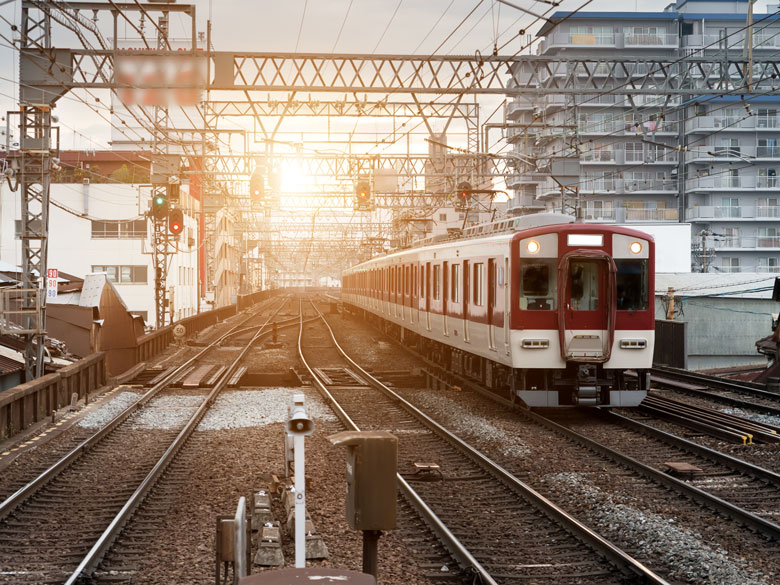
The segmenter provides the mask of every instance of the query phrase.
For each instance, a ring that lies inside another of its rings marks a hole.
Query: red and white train
[[[343,272],[342,299],[354,311],[381,322],[386,330],[448,369],[470,377],[499,392],[505,392],[532,408],[582,405],[635,406],[645,398],[654,345],[654,241],[648,234],[618,226],[576,223],[570,216],[547,213],[515,218],[467,229],[462,238],[400,251],[363,262]],[[625,377],[626,370],[633,370],[638,376]]]

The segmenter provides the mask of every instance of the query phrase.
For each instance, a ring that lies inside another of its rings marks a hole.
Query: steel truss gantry
[[[672,93],[676,95],[716,95],[720,93],[747,90],[751,64],[753,91],[777,86],[780,75],[780,62],[769,58],[755,57],[751,60],[730,54],[713,57],[698,54],[693,56],[629,57],[617,55],[607,58],[516,55],[512,56],[442,56],[349,54],[343,55],[218,52],[205,53],[212,76],[205,83],[205,89],[278,92],[380,93],[398,95],[419,94],[438,95],[495,94],[512,96],[527,95],[588,95],[608,92],[629,95]],[[77,50],[61,49],[57,51],[70,72],[71,78],[66,84],[70,88],[121,88],[130,86],[112,81],[111,73],[116,52],[107,50]],[[166,55],[155,51],[138,51],[133,54]]]

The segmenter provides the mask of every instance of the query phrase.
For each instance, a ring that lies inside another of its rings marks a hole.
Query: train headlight
[[[535,254],[539,252],[540,250],[540,245],[538,241],[534,240],[529,240],[526,245],[527,251],[531,254]]]
[[[632,254],[639,254],[642,250],[642,245],[639,241],[635,241],[630,244],[629,248]]]

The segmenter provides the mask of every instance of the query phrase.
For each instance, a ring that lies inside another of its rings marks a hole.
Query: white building
[[[541,99],[518,97],[507,107],[508,137],[519,155],[540,161],[565,154],[580,157],[579,189],[581,214],[586,221],[640,224],[691,222],[694,269],[717,272],[780,272],[780,91],[777,80],[768,79],[753,87],[753,95],[746,91],[724,92],[723,96],[691,96],[639,95],[630,100],[619,92],[596,95],[550,95]],[[678,0],[659,12],[556,12],[540,30],[539,54],[563,59],[583,57],[606,60],[592,71],[599,80],[609,73],[608,60],[618,57],[681,59],[689,54],[716,62],[724,57],[742,60],[748,21],[749,0]],[[523,210],[560,209],[560,190],[547,173],[528,166],[507,180],[517,194],[510,206]],[[776,3],[770,3],[769,13],[754,13],[752,43],[755,60],[775,59],[780,45],[780,18]],[[518,68],[518,79],[522,80],[522,68]]]
[[[150,190],[148,186],[111,183],[92,184],[52,184],[49,227],[48,268],[55,268],[81,278],[92,272],[107,272],[130,312],[142,316],[150,326],[155,326],[154,272],[149,235],[152,228],[145,214],[149,207]],[[171,301],[170,313],[176,320],[196,313],[198,308],[198,242],[197,203],[182,188],[181,206],[185,211],[185,229],[179,237],[176,252],[171,256],[166,287]],[[21,214],[20,192],[11,192],[4,181],[0,187],[0,260],[20,266],[22,246],[18,238]]]

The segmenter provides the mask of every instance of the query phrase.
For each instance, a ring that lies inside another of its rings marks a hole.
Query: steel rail
[[[257,326],[252,326],[248,327],[238,330],[232,331],[225,335],[221,337],[218,343],[220,344],[229,338],[253,331],[263,326],[259,325]],[[280,327],[285,327],[289,326],[298,322],[298,316],[295,316],[288,319],[284,319],[276,323]]]
[[[0,521],[31,496],[84,454],[107,436],[135,412],[146,404],[198,359],[217,345],[224,338],[227,333],[204,348],[194,356],[183,363],[168,374],[136,401],[121,412],[111,421],[95,433],[80,443],[37,477],[6,498],[0,505]],[[233,329],[242,325],[254,317],[257,313],[253,313],[236,325]],[[285,297],[282,306],[287,302]]]
[[[479,578],[479,582],[483,585],[499,585],[489,573],[431,509],[402,476],[398,473],[396,477],[400,490],[403,494],[441,541],[446,548],[464,570],[472,572]],[[302,346],[303,325],[301,321],[298,342],[298,351],[300,359],[308,372],[317,390],[327,401],[338,417],[347,428],[356,431],[360,431],[360,429],[331,394],[315,372],[309,365],[304,356]],[[315,306],[318,316],[328,326],[322,315]],[[334,343],[338,346],[333,337]]]
[[[654,366],[651,370],[651,376],[655,373],[661,377],[668,376],[700,383],[712,386],[718,386],[722,389],[775,401],[780,403],[780,394],[766,390],[766,386],[758,383],[730,380],[715,376],[697,373],[666,366]]]
[[[713,409],[693,405],[661,396],[651,394],[638,406],[639,410],[652,413],[658,417],[673,420],[684,426],[697,427],[707,433],[714,434],[719,431],[740,434],[746,437],[749,444],[759,440],[763,442],[780,442],[779,428],[774,426],[731,414],[727,414]]]
[[[672,386],[676,391],[681,393],[699,397],[706,399],[741,408],[749,408],[761,413],[776,416],[780,416],[780,407],[775,407],[747,401],[740,399],[722,395],[717,393],[718,388],[715,391],[692,388],[687,388],[683,386],[678,386],[676,381],[672,379],[661,379],[657,376],[653,379],[659,384]],[[685,384],[685,382],[680,381],[679,384]]]
[[[165,452],[101,535],[67,580],[64,585],[74,585],[81,579],[90,578],[98,565],[130,517],[139,506],[195,429],[218,395],[226,386],[246,354],[257,340],[270,332],[263,330],[281,309],[283,304],[265,322],[223,374],[210,392]]]
[[[333,342],[339,354],[367,380],[370,384],[403,407],[436,433],[443,437],[483,468],[499,478],[512,489],[526,497],[536,508],[562,525],[572,534],[586,543],[621,569],[639,576],[647,583],[664,584],[668,585],[667,581],[662,578],[638,561],[569,514],[528,485],[422,412],[369,373],[352,359],[339,344],[332,329],[322,313],[315,307],[320,317],[330,333]]]
[[[780,540],[780,525],[756,515],[720,498],[682,481],[583,435],[532,411],[521,411],[525,416],[591,450],[605,456],[622,465],[660,484],[679,492],[693,500],[728,517],[745,526],[775,540]]]
[[[597,416],[602,416],[604,419],[638,431],[651,437],[658,438],[667,443],[693,454],[730,468],[738,472],[773,484],[780,488],[780,474],[737,458],[686,439],[609,410],[596,408]]]
[[[463,386],[477,392],[525,417],[615,461],[642,475],[667,487],[675,490],[705,506],[718,511],[738,522],[773,539],[780,541],[780,526],[755,515],[736,506],[653,468],[573,431],[494,393],[478,384],[460,377]],[[432,362],[423,356],[396,341],[391,340],[400,348],[436,369],[444,371],[439,365]]]

